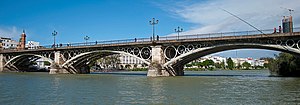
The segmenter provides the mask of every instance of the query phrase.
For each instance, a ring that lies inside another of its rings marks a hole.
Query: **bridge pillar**
[[[178,76],[183,76],[184,74],[184,65],[180,65],[182,66],[174,67],[175,75]]]
[[[4,58],[3,54],[0,54],[0,72],[3,72],[4,70]]]
[[[158,76],[170,76],[170,75],[163,67],[164,62],[165,64],[165,58],[163,52],[162,46],[161,45],[157,45],[155,46],[151,46],[152,50],[152,54],[151,52],[152,56],[151,63],[149,66],[147,76],[155,77]]]
[[[61,67],[61,66],[63,63],[63,62],[60,51],[55,51],[54,54],[54,62],[51,63],[50,70],[49,74],[58,74],[69,73],[69,72]]]

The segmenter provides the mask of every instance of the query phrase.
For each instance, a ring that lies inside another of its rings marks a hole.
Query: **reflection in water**
[[[57,77],[57,75],[54,75],[54,76],[51,82],[51,87],[46,87],[51,89],[48,91],[50,91],[50,95],[49,96],[55,100],[55,104],[62,104],[62,102],[58,99],[62,98],[59,96],[62,94],[59,93],[60,85],[60,79],[61,78]]]
[[[123,75],[120,71],[116,74],[112,73],[100,74],[59,75],[50,75],[46,73],[0,73],[0,103],[3,104],[82,104],[86,105],[95,104],[180,104],[232,104],[263,104],[300,104],[300,78],[288,78],[268,77],[269,73],[268,71],[202,71],[198,72],[185,72],[189,76],[173,77],[158,77],[154,78],[145,76],[146,72],[124,72]]]
[[[149,83],[151,88],[151,94],[152,98],[151,96],[150,100],[152,104],[156,104],[163,103],[163,101],[167,100],[164,93],[165,93],[163,83],[164,78],[162,77],[163,78],[157,77],[159,78],[153,78],[149,77],[148,80]]]

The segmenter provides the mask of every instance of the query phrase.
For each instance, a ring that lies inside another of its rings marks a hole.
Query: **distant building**
[[[244,62],[248,62],[251,66],[255,67],[253,66],[264,66],[265,63],[269,63],[268,62],[264,60],[254,59],[249,57],[247,58],[231,58],[235,65],[236,66],[241,66]],[[203,57],[202,57],[198,59],[191,62],[189,63],[196,62],[204,62],[206,60],[211,60],[215,63],[221,64],[223,61],[226,66],[227,64],[227,60],[228,58],[221,57],[219,56],[205,56]]]
[[[21,35],[21,37],[19,43],[18,49],[20,50],[24,50],[25,49],[26,37],[25,31],[24,29]]]
[[[134,68],[135,66],[138,67],[143,67],[143,62],[140,60],[136,58],[129,56],[125,55],[121,55],[119,59],[120,59],[120,65],[119,63],[120,68]],[[130,67],[126,67],[126,66],[130,65]]]
[[[286,33],[293,32],[293,23],[292,16],[284,16],[282,20],[282,24],[283,28],[282,26],[283,30],[283,33]]]
[[[17,48],[17,47],[19,43],[14,40],[13,40],[10,38],[0,37],[0,44],[1,48],[8,49],[13,48],[11,49],[16,48]]]
[[[235,64],[235,66],[241,65],[245,62],[249,63],[250,64],[252,65],[250,66],[263,66],[265,62],[265,60],[260,60],[251,58],[247,57],[249,58],[232,58],[232,59]]]
[[[201,57],[201,58],[196,61],[198,61],[202,62],[206,60],[211,60],[215,63],[221,64],[222,62],[226,63],[226,58],[218,56],[203,56],[205,57]]]
[[[39,43],[39,42],[32,41],[28,41],[26,45],[26,48],[31,49],[36,49],[40,46]]]

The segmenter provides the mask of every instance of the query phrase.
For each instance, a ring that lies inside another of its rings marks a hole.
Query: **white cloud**
[[[298,21],[300,17],[300,5],[299,7],[300,1],[298,0],[239,0],[208,0],[210,1],[195,3],[196,2],[190,3],[183,3],[179,2],[167,7],[163,7],[163,9],[168,11],[172,14],[181,18],[181,20],[195,24],[192,29],[184,32],[181,34],[194,34],[205,33],[220,32],[235,31],[256,30],[234,17],[219,8],[223,8],[231,12],[241,18],[245,20],[259,29],[271,29],[278,26],[282,24],[281,23],[282,16],[289,15],[289,11],[280,7],[291,8],[295,10],[293,13],[294,21],[294,26],[296,27],[300,25],[300,21]]]
[[[22,31],[17,28],[18,27],[13,26],[11,27],[0,27],[0,37],[5,37],[12,38],[16,40],[18,39],[21,34]]]
[[[281,25],[281,20],[283,16],[288,16],[290,11],[282,8],[291,8],[295,10],[292,14],[293,15],[294,27],[300,27],[300,5],[299,7],[300,1],[298,0],[211,0],[203,1],[197,0],[193,1],[189,0],[180,1],[180,2],[170,0],[174,3],[167,2],[166,4],[157,5],[164,10],[168,11],[171,16],[178,19],[192,24],[190,28],[184,32],[181,33],[181,35],[199,34],[212,33],[223,32],[240,31],[255,30],[255,29],[220,9],[221,8],[227,10],[241,18],[261,30],[268,29],[272,29]],[[241,50],[233,50],[219,53],[226,56],[226,55],[231,56],[237,52],[234,51],[239,51],[239,56],[243,57],[248,56],[252,56],[256,58],[268,56],[272,56],[280,52],[275,51],[257,50],[245,51],[250,52],[256,51],[258,53],[257,55],[247,54]],[[175,32],[168,35],[177,35]]]

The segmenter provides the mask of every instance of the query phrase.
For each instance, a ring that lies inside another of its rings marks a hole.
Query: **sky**
[[[142,38],[149,38],[152,34],[152,28],[149,22],[153,17],[160,21],[156,26],[156,34],[160,36],[166,36],[175,35],[174,29],[179,26],[185,31],[181,35],[222,32],[253,30],[253,28],[242,22],[220,9],[225,9],[231,12],[250,23],[259,29],[272,29],[280,25],[282,17],[290,14],[286,8],[291,8],[295,10],[292,14],[294,18],[294,27],[299,27],[300,23],[300,12],[299,0],[224,0],[0,0],[0,37],[10,37],[16,40],[20,38],[23,28],[26,32],[27,36],[27,40],[40,42],[41,45],[51,45],[53,42],[53,37],[51,33],[55,30],[59,33],[56,37],[56,43],[67,43],[84,42],[84,36],[90,36],[89,41],[96,41],[125,39]],[[265,56],[272,56],[279,52],[266,50],[233,50],[215,54],[216,55],[227,57],[235,56],[240,57],[250,57],[257,58]]]

